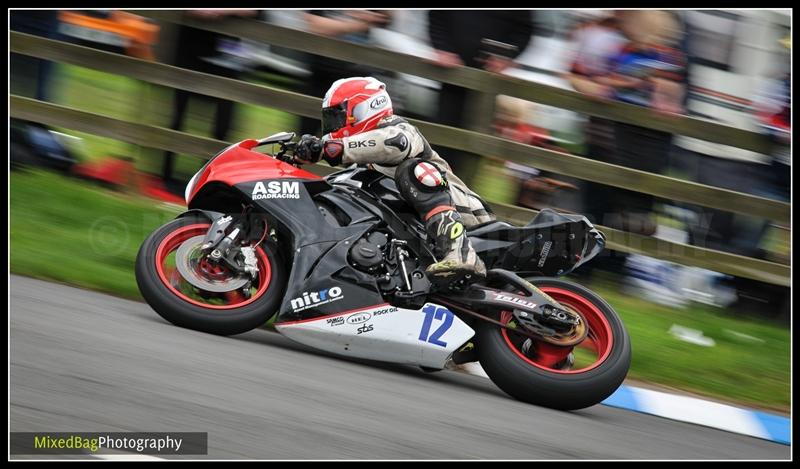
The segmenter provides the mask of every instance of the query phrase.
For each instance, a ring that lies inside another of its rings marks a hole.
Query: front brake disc
[[[198,235],[183,242],[176,252],[175,257],[176,268],[184,279],[192,285],[202,290],[210,292],[221,293],[237,290],[245,286],[250,279],[249,276],[242,275],[236,276],[232,275],[222,280],[212,279],[202,275],[200,267],[200,263],[203,258],[204,254],[201,248],[203,243],[204,235]]]

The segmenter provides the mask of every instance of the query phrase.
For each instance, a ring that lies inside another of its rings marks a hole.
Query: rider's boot
[[[437,165],[419,158],[410,158],[399,164],[395,172],[395,179],[402,197],[413,206],[425,223],[429,240],[434,246],[435,262],[426,269],[429,279],[439,287],[465,286],[486,276],[486,269],[481,259],[477,256],[466,235],[464,226],[453,202],[445,172],[439,169]]]
[[[436,283],[450,284],[464,280],[467,284],[486,276],[486,267],[471,245],[457,211],[450,209],[437,213],[426,220],[426,228],[429,238],[434,244],[434,253],[438,261],[428,266],[426,271],[430,279]]]

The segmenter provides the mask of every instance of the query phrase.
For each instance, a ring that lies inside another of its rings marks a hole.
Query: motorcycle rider
[[[394,179],[402,196],[416,211],[425,223],[427,234],[434,244],[434,252],[437,261],[427,268],[428,275],[436,282],[450,284],[469,275],[473,280],[486,275],[486,268],[470,244],[464,228],[493,220],[494,215],[476,194],[469,189],[452,171],[448,163],[435,152],[417,128],[404,119],[393,114],[392,102],[383,83],[372,77],[352,77],[337,80],[326,93],[322,105],[322,139],[306,134],[301,137],[295,154],[303,163],[316,162],[323,158],[331,166],[358,164],[365,165]]]

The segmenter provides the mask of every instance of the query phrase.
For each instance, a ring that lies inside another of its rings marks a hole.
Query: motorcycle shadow
[[[345,362],[369,368],[382,370],[403,375],[428,382],[433,381],[441,383],[447,386],[453,386],[461,388],[465,387],[494,396],[499,396],[510,400],[509,396],[496,387],[491,381],[484,378],[453,370],[443,370],[439,372],[427,372],[416,366],[384,362],[333,354],[329,352],[316,349],[294,342],[274,331],[266,328],[262,328],[243,334],[229,337],[230,339],[294,351],[319,358],[331,359],[337,362]]]
[[[242,334],[226,337],[224,339],[302,353],[320,360],[329,360],[340,363],[344,362],[372,369],[378,369],[405,376],[428,383],[433,382],[439,383],[449,388],[469,389],[490,396],[496,397],[525,406],[529,406],[514,399],[495,386],[489,379],[459,371],[446,369],[439,372],[427,372],[416,366],[391,363],[338,355],[306,346],[290,340],[270,328],[259,328]],[[614,418],[614,412],[602,412],[598,416],[598,405],[589,408],[569,411],[552,411],[594,421],[598,419]],[[148,315],[147,319],[167,327],[175,327],[159,317]],[[535,408],[546,409],[545,407],[534,406]],[[203,332],[192,331],[199,334]]]

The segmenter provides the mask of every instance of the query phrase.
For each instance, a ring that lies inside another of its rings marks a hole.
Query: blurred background
[[[133,61],[112,68],[104,58],[52,43],[12,36],[10,62],[11,271],[138,298],[132,268],[137,248],[147,234],[182,210],[185,182],[225,143],[285,131],[320,134],[317,101],[302,101],[300,94],[320,99],[333,81],[342,77],[372,75],[387,83],[397,114],[529,145],[566,160],[571,155],[728,190],[785,203],[790,203],[791,10],[215,10],[169,11],[67,10],[10,10],[10,31],[232,79],[217,90],[235,90],[234,80],[292,93],[289,98],[249,100],[244,90],[236,100],[184,90],[162,68],[146,80],[137,79]],[[750,215],[649,195],[647,186],[635,191],[564,175],[494,150],[477,153],[449,147],[423,130],[457,174],[488,202],[536,210],[546,206],[587,215],[594,223],[631,236],[575,272],[571,276],[599,292],[621,313],[633,336],[635,378],[783,410],[788,408],[790,292],[788,276],[736,275],[707,268],[714,253],[680,250],[683,245],[730,253],[778,270],[791,263],[789,218]],[[684,115],[750,132],[748,140],[722,133],[711,141],[663,129],[692,127],[694,121],[679,121]],[[465,68],[484,70],[481,80],[506,75],[520,80],[489,94],[483,87],[463,88]],[[413,68],[381,67],[370,59],[392,51],[419,58]],[[363,47],[360,60],[344,60],[336,51],[340,40]],[[521,84],[542,89],[542,100],[562,107],[514,97]],[[176,130],[206,140],[168,139],[153,128]],[[100,125],[86,112],[139,126]],[[664,241],[670,250],[641,249],[643,238]]]

